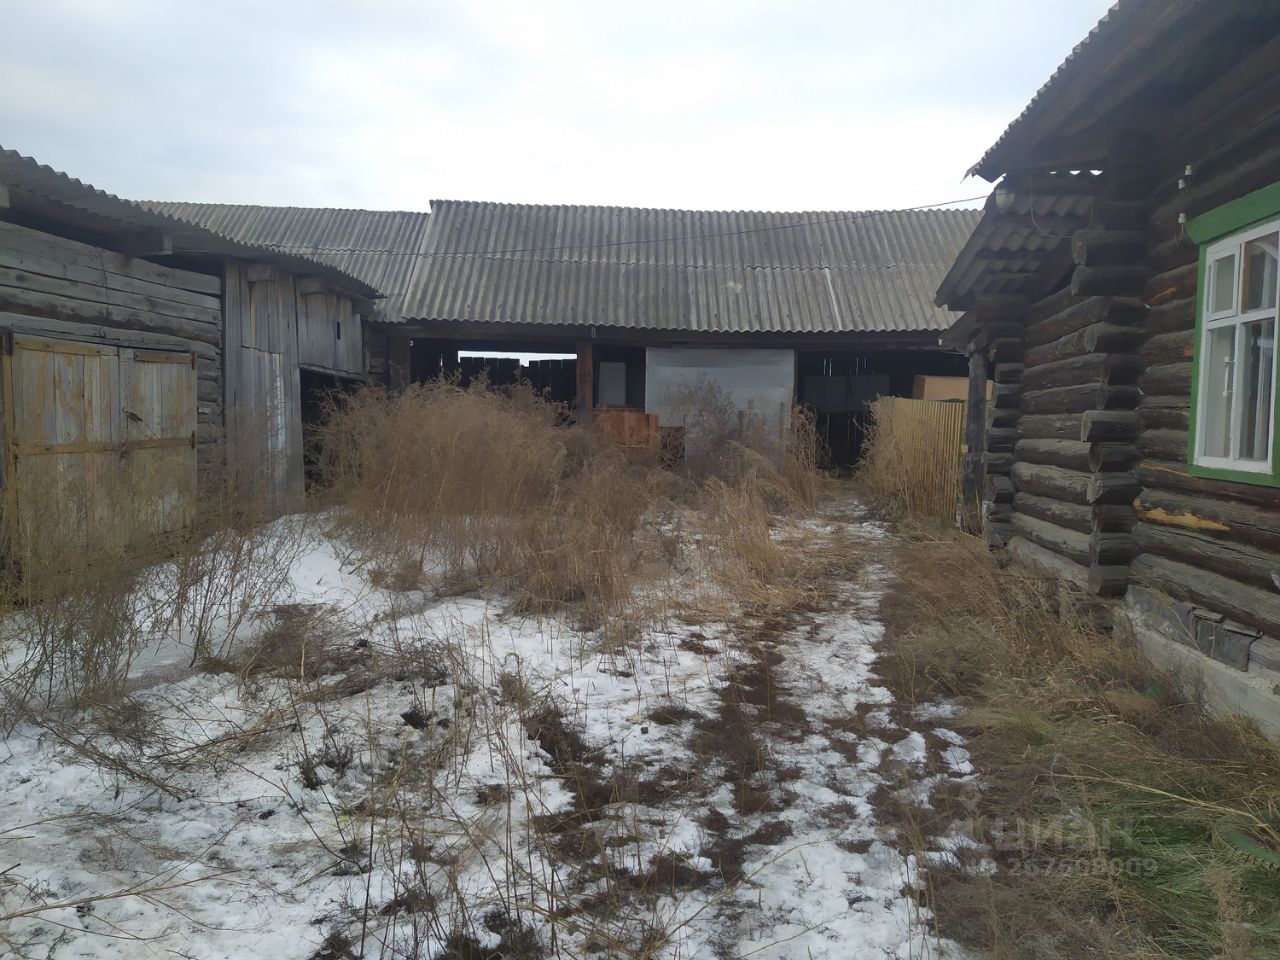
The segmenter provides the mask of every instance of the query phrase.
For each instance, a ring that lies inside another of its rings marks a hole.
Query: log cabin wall
[[[1179,111],[1177,130],[1158,150],[1147,233],[1150,246],[1145,301],[1150,306],[1140,350],[1145,369],[1141,379],[1142,401],[1138,408],[1138,448],[1135,546],[1129,606],[1165,635],[1240,670],[1280,670],[1280,580],[1280,490],[1264,486],[1194,477],[1188,468],[1199,252],[1181,222],[1280,180],[1280,100],[1273,68],[1248,61],[1222,77]]]
[[[1124,168],[1094,199],[1088,227],[1070,233],[1071,260],[1059,289],[1029,306],[1016,324],[1010,318],[988,323],[985,330],[995,383],[993,407],[986,435],[986,533],[992,545],[1006,545],[1017,558],[1045,569],[1095,595],[1114,596],[1126,591],[1129,561],[1135,556],[1133,499],[1139,489],[1135,475],[1142,332],[1146,244],[1140,230],[1146,207],[1133,197],[1142,191],[1141,168]]]

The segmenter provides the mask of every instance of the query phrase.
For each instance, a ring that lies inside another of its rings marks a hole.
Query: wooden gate
[[[194,355],[6,334],[0,377],[3,381],[6,506],[19,555],[30,557],[42,553],[42,545],[56,549],[126,542],[179,527],[190,519],[196,492],[196,373]]]

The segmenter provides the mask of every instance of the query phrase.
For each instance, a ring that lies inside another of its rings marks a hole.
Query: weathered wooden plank
[[[200,357],[216,362],[221,353],[217,347],[206,342],[161,333],[72,321],[59,320],[25,314],[0,311],[0,327],[39,336],[148,349],[195,351]]]
[[[11,287],[0,287],[0,308],[10,312],[84,323],[98,323],[111,326],[132,327],[213,344],[219,343],[220,337],[217,326],[207,323],[190,321],[142,310],[91,302],[75,298]]]
[[[98,284],[66,279],[0,266],[0,288],[6,287],[52,294],[89,303],[117,306],[206,324],[215,329],[220,321],[221,303],[212,308],[197,306],[109,288]]]
[[[47,277],[88,284],[114,291],[220,312],[221,302],[219,297],[188,290],[181,287],[154,282],[61,260],[8,246],[0,238],[0,267]],[[157,306],[156,312],[168,312]]]
[[[62,237],[0,221],[0,245],[23,250],[45,257],[141,280],[217,296],[221,294],[221,279],[215,276],[156,264],[141,258],[126,256],[117,252],[81,243]]]

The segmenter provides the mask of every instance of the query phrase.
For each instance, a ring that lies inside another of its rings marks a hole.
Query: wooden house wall
[[[6,222],[0,222],[0,327],[16,332],[56,339],[121,347],[195,354],[197,359],[197,397],[196,430],[198,464],[205,472],[211,467],[223,424],[222,337],[222,279],[217,276],[172,268]]]
[[[1273,70],[1263,70],[1252,84],[1245,70],[1226,75],[1180,110],[1181,126],[1171,143],[1162,144],[1153,164],[1148,228],[1150,278],[1144,294],[1150,311],[1144,326],[1142,392],[1139,419],[1135,542],[1139,552],[1132,565],[1133,601],[1148,607],[1168,596],[1176,605],[1182,628],[1212,634],[1213,655],[1244,669],[1251,659],[1280,670],[1280,645],[1270,638],[1250,642],[1259,633],[1280,638],[1280,599],[1275,578],[1280,568],[1280,489],[1193,477],[1188,469],[1189,429],[1197,304],[1198,247],[1187,238],[1180,217],[1191,218],[1280,180],[1280,107]]]

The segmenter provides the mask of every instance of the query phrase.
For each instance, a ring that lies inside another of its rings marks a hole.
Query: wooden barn
[[[938,344],[952,318],[932,302],[933,292],[978,219],[976,210],[756,213],[432,201],[430,213],[288,208],[178,203],[158,204],[156,209],[250,243],[325,260],[388,293],[383,310],[368,338],[372,374],[396,386],[457,370],[465,379],[485,368],[493,382],[527,379],[577,408],[579,417],[622,423],[630,413],[663,419],[671,383],[702,375],[718,383],[740,404],[773,414],[797,400],[812,407],[836,462],[852,463],[860,447],[866,402],[877,395],[911,396],[919,376],[964,376],[964,358]],[[525,365],[484,355],[553,353],[562,357]]]
[[[152,532],[173,528],[188,516],[201,476],[211,477],[230,457],[244,483],[253,483],[272,508],[280,510],[303,491],[302,390],[306,378],[362,378],[366,375],[360,314],[372,314],[373,288],[326,263],[249,245],[116,198],[11,151],[0,149],[0,374],[7,516],[32,520],[39,501],[59,519],[59,535],[83,536],[130,502]]]
[[[991,407],[972,403],[965,497],[993,545],[1098,597],[1113,598],[1150,654],[1185,671],[1213,708],[1247,711],[1273,736],[1280,736],[1280,454],[1276,439],[1277,262],[1280,228],[1280,5],[1260,0],[1121,0],[1073,52],[971,171],[996,184],[980,221],[937,293],[937,302],[962,313],[947,340],[969,354],[971,397],[980,401],[988,376],[995,382]]]

